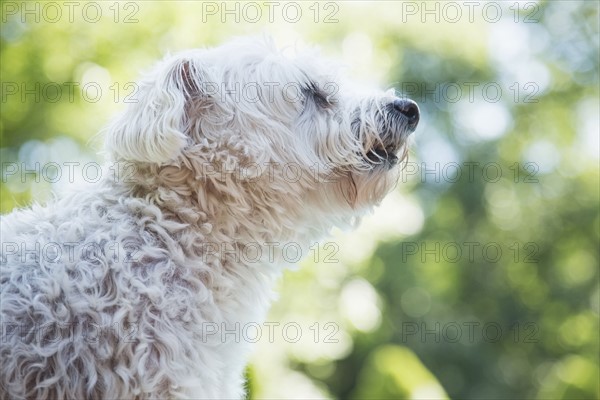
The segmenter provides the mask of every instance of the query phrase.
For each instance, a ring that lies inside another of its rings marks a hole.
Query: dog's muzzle
[[[398,160],[398,152],[404,147],[404,143],[409,135],[414,132],[418,124],[420,117],[420,113],[418,105],[413,100],[402,98],[397,98],[382,108],[386,115],[382,116],[381,141],[375,144],[367,153],[367,160],[375,164],[383,164],[391,167],[397,164]]]

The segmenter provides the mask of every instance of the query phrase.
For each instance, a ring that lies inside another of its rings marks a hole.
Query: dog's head
[[[392,91],[374,93],[364,96],[351,93],[352,85],[342,85],[334,74],[335,69],[314,52],[286,57],[267,40],[244,39],[213,49],[188,51],[164,60],[140,83],[136,102],[107,128],[107,149],[113,160],[134,162],[152,169],[158,176],[165,171],[191,171],[197,187],[219,189],[223,197],[240,195],[252,207],[270,204],[274,207],[285,198],[286,204],[295,203],[300,207],[351,214],[377,203],[395,184],[400,163],[407,155],[407,140],[419,122],[419,109],[413,101],[397,97]]]

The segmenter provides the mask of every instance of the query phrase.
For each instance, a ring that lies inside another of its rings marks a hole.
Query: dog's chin
[[[402,141],[391,147],[373,147],[363,155],[365,162],[368,166],[368,170],[362,169],[347,173],[339,182],[338,187],[343,198],[354,212],[361,212],[379,204],[383,199],[396,185],[400,176],[401,166],[402,162],[408,158],[408,147],[406,141]]]
[[[368,173],[356,173],[351,175],[351,186],[346,188],[352,190],[352,195],[350,204],[353,210],[360,212],[370,208],[379,204],[383,199],[396,185],[399,177],[399,169],[380,163],[378,167],[374,168]]]

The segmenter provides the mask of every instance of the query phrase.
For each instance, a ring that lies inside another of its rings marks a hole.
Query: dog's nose
[[[409,128],[412,132],[416,127],[420,118],[420,114],[418,105],[413,101],[409,99],[397,99],[393,101],[393,106],[394,110],[402,114],[407,120]]]

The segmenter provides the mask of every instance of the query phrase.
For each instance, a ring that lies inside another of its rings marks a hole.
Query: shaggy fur
[[[240,398],[244,396],[243,372],[250,345],[207,332],[207,326],[234,330],[236,323],[262,322],[272,296],[270,288],[287,263],[279,249],[287,243],[296,243],[306,255],[310,244],[326,235],[333,226],[351,227],[395,185],[399,159],[405,158],[406,140],[418,122],[417,106],[386,91],[365,96],[351,95],[332,74],[333,69],[314,52],[286,57],[267,40],[241,39],[218,48],[192,51],[165,58],[140,83],[136,101],[104,131],[109,164],[118,163],[121,173],[117,180],[113,174],[87,189],[64,195],[47,206],[35,206],[2,217],[1,311],[2,323],[0,393],[2,399]]]

